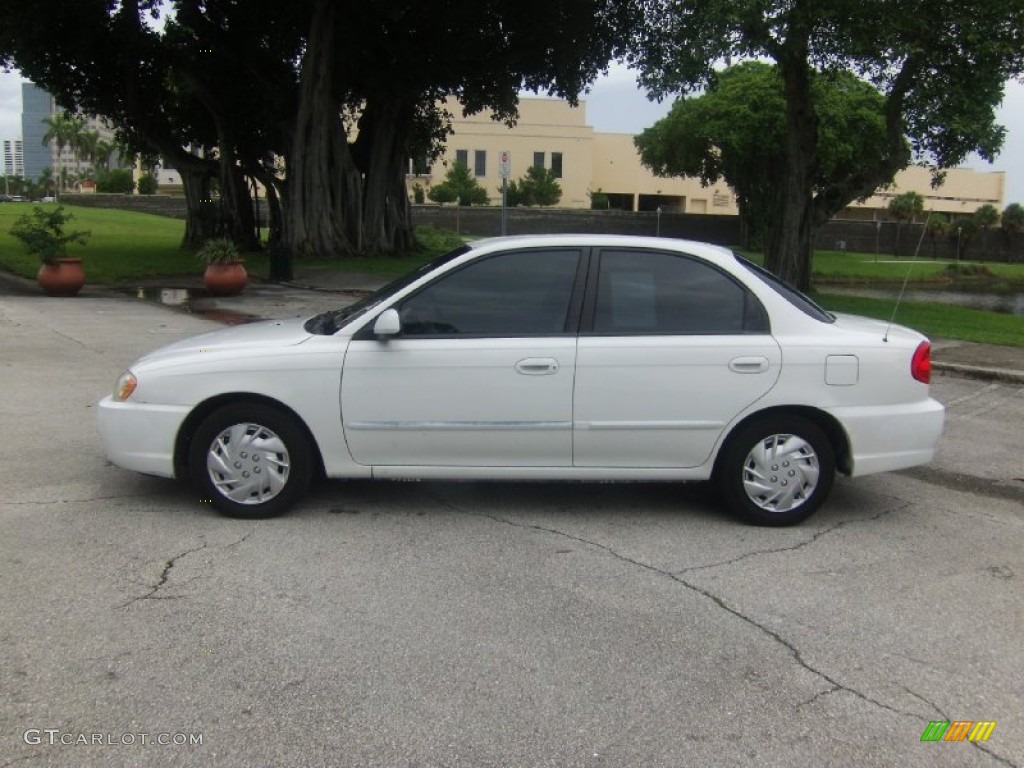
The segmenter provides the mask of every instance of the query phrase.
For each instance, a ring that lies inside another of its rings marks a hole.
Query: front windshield
[[[430,261],[409,273],[394,280],[383,287],[352,304],[340,309],[327,311],[309,319],[303,326],[307,332],[322,335],[331,335],[349,322],[358,318],[404,288],[431,271],[469,251],[471,246],[463,245]]]

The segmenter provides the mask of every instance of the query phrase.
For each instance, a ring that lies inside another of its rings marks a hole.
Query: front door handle
[[[729,363],[729,367],[733,372],[746,374],[757,373],[763,373],[769,370],[769,362],[767,358],[758,356],[751,356],[749,357],[739,357],[732,359]]]
[[[552,358],[527,358],[519,361],[515,364],[515,368],[518,373],[525,375],[551,375],[558,371],[558,361]]]

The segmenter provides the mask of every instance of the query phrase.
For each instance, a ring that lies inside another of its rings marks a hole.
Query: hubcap
[[[754,446],[745,459],[742,471],[743,487],[749,499],[762,510],[773,512],[786,512],[801,506],[811,495],[817,486],[819,478],[819,467],[818,458],[812,446],[805,440],[795,435],[777,434],[766,438]]]
[[[276,497],[284,488],[287,482],[290,465],[288,451],[283,441],[271,430],[261,425],[252,423],[241,423],[224,429],[211,443],[207,458],[207,470],[214,487],[227,498],[237,503],[251,505],[264,503]]]

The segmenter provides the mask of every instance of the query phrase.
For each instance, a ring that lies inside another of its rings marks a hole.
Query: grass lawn
[[[959,265],[948,261],[934,261],[924,255],[916,259],[880,254],[877,260],[873,254],[855,253],[823,250],[815,252],[813,262],[813,276],[819,283],[831,280],[846,281],[879,281],[883,280],[900,283],[909,275],[909,280],[913,282],[928,281],[942,282],[954,279],[961,281],[972,278],[968,274],[955,275],[955,271],[966,273],[973,271],[989,272],[993,279],[1024,285],[1024,263],[1012,264],[962,261]]]
[[[179,248],[184,232],[184,221],[154,215],[106,209],[65,206],[65,210],[75,216],[67,227],[68,231],[88,231],[92,233],[85,246],[71,244],[68,255],[82,258],[90,283],[111,284],[141,277],[199,273],[200,265],[194,254]],[[9,234],[10,228],[21,215],[31,212],[33,206],[27,203],[2,203],[0,207],[0,268],[25,277],[34,277],[39,268],[39,261],[26,253],[21,243]]]

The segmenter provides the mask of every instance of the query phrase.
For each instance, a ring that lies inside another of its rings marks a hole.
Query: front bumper
[[[154,405],[129,401],[116,403],[110,395],[98,403],[97,417],[103,448],[109,460],[119,467],[147,474],[174,478],[174,446],[177,434],[190,409],[186,406]]]
[[[844,407],[826,409],[842,424],[849,438],[852,456],[852,477],[907,468],[927,463],[932,460],[944,425],[945,407],[933,398],[916,403],[886,406]]]

